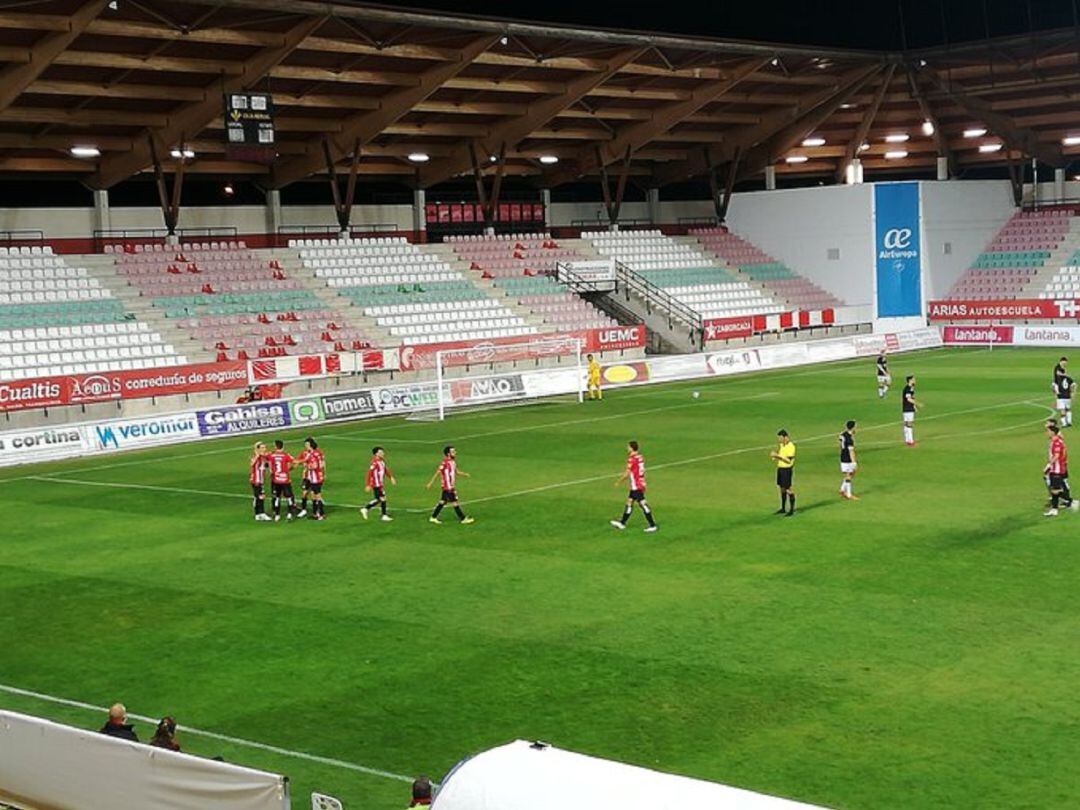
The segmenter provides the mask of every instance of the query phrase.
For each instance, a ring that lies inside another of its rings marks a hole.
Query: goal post
[[[584,339],[566,336],[505,344],[484,343],[462,348],[445,349],[436,352],[434,365],[437,397],[437,406],[430,414],[442,422],[450,410],[485,408],[518,404],[536,399],[538,395],[527,388],[523,374],[540,370],[549,362],[553,368],[572,369],[574,373],[572,392],[580,403],[584,401],[586,381]]]

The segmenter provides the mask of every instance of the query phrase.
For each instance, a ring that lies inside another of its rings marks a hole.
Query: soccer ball
[[[697,399],[701,396],[699,391],[693,391],[692,393],[692,397],[693,399]]]

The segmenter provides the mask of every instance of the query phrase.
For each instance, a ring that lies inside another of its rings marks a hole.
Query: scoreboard
[[[260,162],[271,162],[276,156],[273,100],[270,93],[230,93],[225,95],[225,106],[226,154],[230,159]]]

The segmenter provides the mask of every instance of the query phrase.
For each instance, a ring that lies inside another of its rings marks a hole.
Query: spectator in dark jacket
[[[412,801],[408,808],[426,806],[430,806],[432,802],[432,785],[430,780],[426,776],[422,776],[414,780],[412,787]]]
[[[170,716],[165,716],[159,723],[153,737],[149,743],[150,746],[162,748],[174,751],[181,751],[180,746],[175,738],[176,730],[176,721]]]
[[[118,703],[109,708],[109,721],[99,730],[102,733],[116,738],[139,742],[132,724],[127,722],[126,707],[122,704]]]

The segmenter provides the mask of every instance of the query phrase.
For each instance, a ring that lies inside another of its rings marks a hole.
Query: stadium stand
[[[292,240],[289,246],[297,250],[304,268],[372,320],[380,345],[419,344],[510,337],[610,325],[614,322],[545,274],[554,272],[555,262],[579,256],[575,251],[541,246],[543,240],[510,238],[463,240],[452,245],[453,250],[412,244],[400,237],[379,237],[357,240]],[[485,245],[479,249],[460,251],[461,244]]]
[[[115,252],[118,273],[157,309],[198,341],[203,349],[219,360],[244,359],[371,347],[363,332],[348,325],[342,312],[328,306],[299,280],[288,278],[276,259],[266,259],[240,241],[185,244],[179,248],[158,245]]]
[[[1011,217],[970,267],[956,282],[947,297],[959,300],[993,300],[1041,297],[1052,297],[1072,288],[1070,266],[1077,263],[1076,248],[1080,246],[1080,221],[1068,209],[1048,209],[1034,212],[1018,212]]]
[[[474,283],[459,269],[452,268],[450,262],[400,237],[377,237],[358,240],[293,240],[289,246],[298,249],[303,266],[370,318],[382,333],[381,345],[420,344],[526,335],[541,331]]]
[[[104,372],[183,364],[188,360],[146,322],[140,322],[87,267],[69,265],[47,247],[0,248],[0,344],[5,348],[0,354],[0,381],[65,374]]]
[[[721,258],[725,264],[737,270],[739,274],[758,284],[773,300],[785,302],[791,309],[814,310],[843,306],[840,300],[745,239],[723,227],[690,230],[690,235],[694,236],[705,250]]]
[[[584,260],[586,256],[574,248],[560,245],[548,233],[498,236],[451,236],[447,240],[459,258],[469,264],[469,269],[480,273],[481,278],[490,279],[496,287],[552,330],[567,330],[613,326],[616,322],[554,278],[558,264]]]
[[[720,318],[756,314],[770,314],[782,312],[786,309],[748,281],[739,279],[728,270],[719,266],[715,257],[706,256],[696,245],[676,241],[657,230],[626,232],[586,232],[582,234],[601,255],[612,257],[698,312],[705,318]]]

